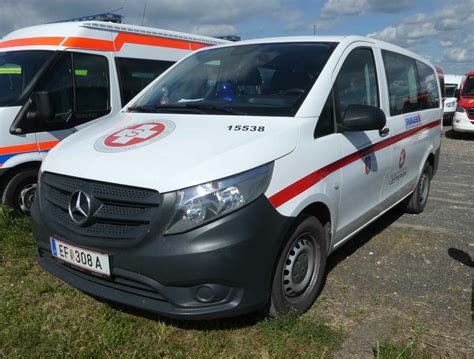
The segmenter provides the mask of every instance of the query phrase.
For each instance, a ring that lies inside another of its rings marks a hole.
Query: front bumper
[[[453,126],[453,130],[457,132],[474,132],[474,120],[470,120],[467,115],[466,113],[460,113],[456,112],[454,116],[452,126]]]
[[[36,200],[32,212],[33,231],[38,245],[38,263],[49,272],[82,291],[90,295],[177,319],[208,319],[238,315],[264,307],[268,303],[274,267],[281,244],[291,222],[290,218],[280,215],[271,205],[265,196],[261,196],[258,200],[239,210],[218,220],[183,234],[164,236],[159,233],[152,233],[142,240],[127,247],[105,246],[100,243],[86,246],[57,235],[43,220]],[[57,260],[50,253],[50,236],[93,250],[111,254],[111,278],[102,278],[72,267]]]

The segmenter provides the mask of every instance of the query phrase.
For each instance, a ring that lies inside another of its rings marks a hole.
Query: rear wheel
[[[29,215],[31,211],[31,207],[36,193],[38,170],[36,169],[28,169],[17,173],[11,177],[5,187],[2,198],[2,204],[12,207],[18,214],[25,215]]]
[[[326,232],[319,220],[313,217],[305,216],[300,222],[296,228],[290,235],[280,255],[276,268],[272,285],[270,303],[268,308],[266,314],[273,317],[290,312],[302,313],[308,310],[314,302],[318,294],[323,281],[325,271],[327,254],[326,241]]]
[[[408,200],[406,206],[405,211],[409,213],[417,214],[422,213],[426,205],[429,194],[430,187],[432,175],[432,169],[428,161],[424,166],[422,173],[417,183],[415,190]]]

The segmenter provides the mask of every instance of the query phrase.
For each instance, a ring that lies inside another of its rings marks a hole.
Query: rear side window
[[[432,68],[418,61],[416,61],[417,68],[418,72],[420,90],[418,94],[418,99],[420,103],[421,110],[429,109],[434,108],[438,108],[440,103],[438,82],[435,73]]]
[[[128,58],[116,58],[116,62],[119,75],[121,92],[122,104],[123,106],[127,103],[134,97],[144,88],[167,69],[175,63],[172,61],[164,61],[140,59]]]
[[[390,100],[390,112],[392,116],[423,110],[439,107],[440,102],[439,93],[439,87],[436,75],[433,69],[419,61],[403,55],[383,50],[382,52],[388,85],[389,96]]]
[[[367,48],[359,48],[354,50],[349,54],[340,70],[335,82],[334,92],[336,105],[337,120],[341,121],[348,106],[355,104],[367,105],[379,107],[379,98],[377,80],[375,65],[373,54],[371,49]]]

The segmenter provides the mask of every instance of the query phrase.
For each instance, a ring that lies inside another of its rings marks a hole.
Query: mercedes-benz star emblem
[[[76,224],[81,225],[85,224],[88,220],[90,216],[91,209],[91,205],[89,196],[85,193],[81,191],[76,191],[71,195],[69,205],[69,214],[71,218]]]

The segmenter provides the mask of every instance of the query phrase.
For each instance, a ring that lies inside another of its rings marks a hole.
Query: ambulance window
[[[128,58],[116,58],[116,62],[119,75],[121,93],[122,105],[126,104],[151,82],[172,65],[175,63],[172,61],[164,61],[140,59]]]
[[[420,90],[418,94],[418,98],[420,102],[422,110],[427,109],[435,108],[439,107],[439,89],[437,79],[435,73],[432,68],[418,61],[416,61],[418,71],[418,75],[420,83]]]
[[[53,114],[50,125],[56,125],[65,123],[70,117],[74,109],[73,97],[72,61],[70,54],[62,57],[42,78],[35,91],[48,92]]]
[[[74,72],[75,94],[75,110],[76,118],[81,118],[91,120],[103,116],[103,111],[110,110],[109,81],[108,61],[106,57],[94,55],[74,53]]]
[[[322,110],[317,123],[314,134],[314,138],[322,137],[330,134],[335,133],[334,110],[334,101],[333,92],[331,91]]]
[[[385,69],[388,85],[390,108],[390,112],[392,116],[413,112],[421,109],[420,93],[417,78],[417,70],[415,60],[406,56],[384,50],[382,52]]]
[[[337,120],[341,121],[348,106],[354,104],[361,104],[379,107],[379,99],[376,70],[372,50],[368,48],[359,48],[354,50],[349,54],[341,68],[335,82],[334,88],[335,92]]]

